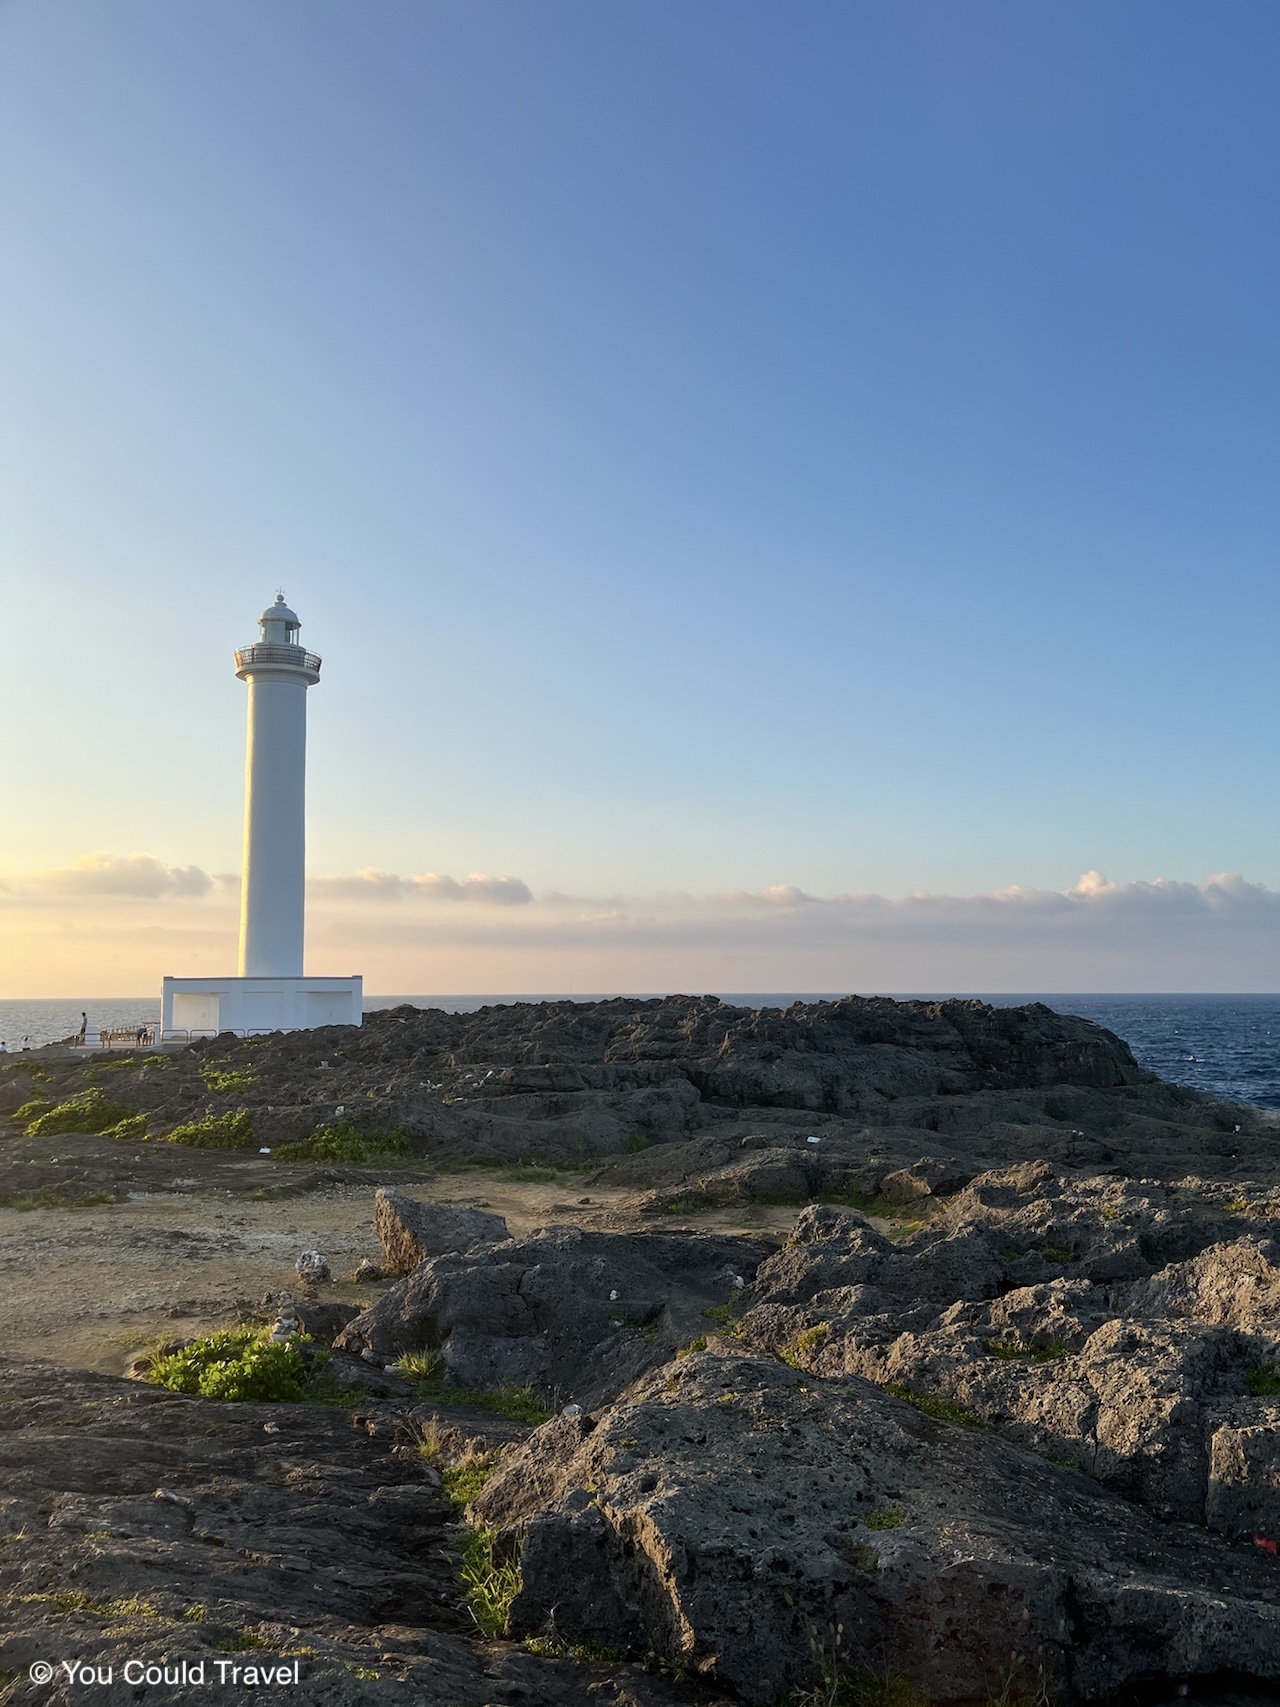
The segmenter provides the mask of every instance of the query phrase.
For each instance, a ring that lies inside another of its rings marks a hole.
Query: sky
[[[309,699],[309,969],[363,973],[373,991],[1280,989],[1280,827],[1275,778],[1280,318],[1280,14],[1270,0],[804,0],[271,0],[2,0],[0,14],[0,472],[0,996],[146,993],[164,973],[233,970],[246,699],[230,659],[281,586],[325,668]]]

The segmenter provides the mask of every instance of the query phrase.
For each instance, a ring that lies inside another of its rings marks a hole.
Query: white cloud
[[[134,852],[125,856],[94,851],[72,862],[71,866],[40,871],[11,880],[10,892],[28,892],[48,897],[116,897],[138,899],[170,897],[199,897],[213,888],[213,880],[200,868],[170,866],[153,856]]]
[[[473,873],[460,882],[448,875],[433,873],[406,876],[371,868],[350,875],[313,878],[309,886],[313,894],[323,898],[396,901],[406,897],[479,903],[495,906],[527,905],[534,898],[525,883],[516,876]]]

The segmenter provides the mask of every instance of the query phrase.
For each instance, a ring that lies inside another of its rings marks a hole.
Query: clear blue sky
[[[340,0],[9,0],[0,10],[0,327],[4,428],[2,769],[8,868],[56,867],[95,847],[226,871],[238,866],[243,695],[228,660],[280,583],[327,664],[312,698],[311,861],[315,871],[512,871],[538,892],[715,891],[792,883],[815,894],[1066,887],[1091,866],[1117,881],[1233,870],[1280,885],[1276,774],[1280,392],[1280,10],[1272,0],[837,0]]]

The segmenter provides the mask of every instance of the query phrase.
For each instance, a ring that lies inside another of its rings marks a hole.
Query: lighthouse
[[[161,1023],[165,1036],[182,1039],[226,1031],[249,1035],[335,1024],[361,1024],[362,978],[310,976],[304,974],[306,695],[320,680],[321,658],[299,644],[300,620],[280,593],[259,619],[260,639],[235,651],[235,675],[248,686],[244,819],[238,978],[164,978]]]
[[[300,622],[280,593],[259,619],[261,640],[235,652],[236,676],[248,684],[244,830],[239,951],[239,976],[298,977],[303,973],[305,882],[305,770],[307,690],[319,682],[321,659],[297,643]]]

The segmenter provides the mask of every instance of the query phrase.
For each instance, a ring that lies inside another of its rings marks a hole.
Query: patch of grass
[[[360,1680],[369,1681],[379,1681],[382,1675],[378,1669],[343,1660],[343,1665],[350,1675]]]
[[[741,1338],[741,1331],[734,1318],[734,1302],[730,1301],[723,1304],[710,1306],[702,1312],[704,1317],[717,1325],[727,1338]]]
[[[28,1104],[19,1110],[16,1118],[27,1121],[25,1131],[28,1136],[87,1134],[100,1135],[119,1123],[135,1117],[135,1111],[112,1101],[95,1087],[76,1094],[62,1103],[52,1106],[40,1104],[40,1112],[28,1120],[28,1113],[36,1104]]]
[[[161,1054],[151,1054],[142,1058],[141,1065],[148,1067],[173,1068],[176,1064],[172,1057]]]
[[[654,1141],[643,1129],[637,1128],[628,1139],[623,1148],[623,1154],[635,1154],[643,1151],[652,1146]]]
[[[161,1618],[165,1615],[155,1606],[135,1596],[110,1602],[108,1610],[112,1616]]]
[[[491,1528],[477,1527],[470,1532],[466,1542],[459,1577],[471,1615],[483,1635],[494,1640],[504,1634],[510,1608],[520,1587],[519,1565],[511,1553],[510,1544]]]
[[[790,1691],[784,1699],[786,1707],[929,1707],[928,1699],[902,1678],[886,1673],[879,1674],[852,1666],[842,1651],[844,1627],[837,1624],[830,1640],[824,1643],[811,1635],[812,1677],[807,1685]]]
[[[495,1452],[474,1455],[461,1461],[457,1465],[442,1467],[441,1474],[446,1494],[456,1505],[465,1506],[478,1496],[498,1466],[500,1454]]]
[[[207,1606],[201,1602],[187,1607],[183,1615],[184,1620],[191,1623],[203,1623],[207,1615]]]
[[[228,1632],[211,1644],[216,1650],[226,1652],[243,1652],[271,1648],[272,1643],[255,1631],[246,1628]]]
[[[887,1508],[867,1514],[861,1520],[862,1524],[869,1529],[880,1531],[891,1530],[901,1527],[904,1522],[904,1515],[900,1508]]]
[[[222,1066],[215,1062],[201,1062],[199,1069],[200,1075],[209,1090],[217,1094],[227,1094],[244,1093],[260,1082],[260,1075],[248,1070]]]
[[[438,1351],[403,1354],[396,1364],[397,1372],[415,1384],[418,1402],[429,1404],[470,1405],[490,1410],[516,1421],[537,1427],[555,1413],[539,1402],[529,1387],[507,1387],[485,1390],[455,1386],[449,1379],[442,1354]]]
[[[1109,1222],[1114,1221],[1119,1218],[1120,1211],[1113,1205],[1104,1205],[1101,1210],[1101,1215],[1104,1220]]]
[[[1229,1211],[1240,1214],[1245,1214],[1249,1212],[1252,1206],[1248,1199],[1241,1197],[1237,1197],[1228,1204]]]
[[[1074,1261],[1074,1255],[1070,1248],[1063,1246],[1053,1246],[1045,1245],[1040,1248],[1040,1253],[1047,1260],[1056,1264],[1065,1265]]]
[[[248,1110],[243,1108],[233,1112],[206,1115],[200,1119],[180,1124],[164,1135],[167,1141],[190,1147],[210,1149],[244,1150],[255,1146],[256,1140]]]
[[[1019,1360],[1024,1359],[1039,1363],[1057,1360],[1069,1355],[1069,1349],[1063,1342],[1050,1340],[1038,1345],[1012,1341],[991,1340],[986,1343],[986,1355],[1007,1360]]]
[[[139,1057],[135,1055],[126,1055],[109,1061],[96,1063],[86,1071],[85,1078],[91,1082],[95,1082],[109,1075],[121,1072],[139,1064]]]
[[[854,1192],[847,1192],[830,1195],[824,1194],[820,1201],[825,1204],[853,1209],[866,1216],[889,1220],[898,1219],[902,1214],[902,1206],[893,1203],[881,1194],[870,1195]]]
[[[801,1370],[805,1369],[805,1359],[819,1350],[829,1335],[831,1326],[827,1323],[819,1323],[799,1333],[780,1350],[779,1354],[782,1359],[793,1367]]]
[[[361,1131],[352,1121],[344,1119],[335,1123],[320,1123],[307,1138],[277,1146],[273,1149],[272,1160],[279,1162],[306,1161],[342,1161],[359,1164],[376,1155],[397,1155],[406,1153],[410,1147],[410,1139],[402,1127],[386,1133]]]
[[[1268,1366],[1260,1365],[1249,1370],[1244,1377],[1246,1389],[1253,1396],[1273,1396],[1280,1395],[1280,1372]]]
[[[111,1191],[100,1191],[90,1192],[70,1199],[60,1194],[56,1187],[41,1187],[37,1191],[24,1193],[0,1194],[0,1207],[26,1212],[42,1209],[78,1209],[122,1202],[124,1198]]]
[[[84,1591],[63,1591],[24,1594],[17,1597],[21,1604],[44,1604],[59,1612],[72,1612],[81,1611],[103,1616],[109,1613],[109,1604],[95,1601]]]
[[[844,1543],[839,1549],[843,1557],[858,1570],[869,1573],[879,1570],[879,1555],[876,1549],[868,1544],[850,1541]]]
[[[982,1418],[951,1400],[939,1395],[922,1392],[898,1382],[886,1383],[883,1389],[889,1395],[909,1403],[920,1412],[937,1420],[978,1429],[989,1430],[992,1425]]]
[[[519,1162],[515,1164],[498,1163],[500,1170],[499,1177],[504,1183],[527,1184],[567,1185],[574,1182],[577,1176],[589,1170],[585,1168],[560,1167],[529,1162]],[[493,1163],[481,1163],[477,1165],[493,1166]]]
[[[542,1658],[555,1659],[567,1659],[580,1664],[605,1663],[621,1663],[629,1658],[628,1649],[609,1646],[584,1636],[570,1636],[557,1631],[547,1636],[528,1638],[524,1644],[525,1650]]]
[[[707,1346],[707,1337],[700,1336],[675,1351],[675,1358],[681,1360],[705,1350]]]
[[[220,1331],[197,1341],[182,1350],[157,1358],[146,1375],[146,1380],[176,1392],[216,1399],[244,1402],[298,1402],[305,1397],[306,1366],[300,1351],[293,1342],[273,1343],[258,1328]]]

